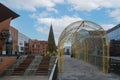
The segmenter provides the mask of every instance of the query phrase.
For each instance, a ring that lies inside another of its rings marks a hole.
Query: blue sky
[[[56,43],[57,42],[60,34],[65,27],[71,23],[80,20],[89,20],[94,22],[102,26],[106,30],[111,28],[120,23],[120,4],[119,6],[120,0],[0,0],[1,4],[2,3],[20,15],[20,17],[15,19],[11,22],[11,26],[15,27],[17,29],[22,33],[29,37],[29,38],[41,40],[47,40],[48,36],[49,29],[52,22],[55,36]]]

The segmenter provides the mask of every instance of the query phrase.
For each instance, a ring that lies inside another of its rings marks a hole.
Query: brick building
[[[24,45],[24,54],[29,54],[30,53],[29,48],[29,42],[25,42]],[[30,40],[30,39],[29,38],[29,40]]]
[[[10,37],[7,39],[11,40],[11,45],[10,43],[11,46],[12,54],[16,54],[18,50],[18,30],[13,27],[10,27]],[[7,45],[8,45],[8,44],[7,43]],[[9,47],[10,47],[10,46],[9,45]]]
[[[9,30],[12,28],[10,28],[10,24],[11,20],[12,20],[18,17],[19,15],[14,12],[2,4],[0,2],[0,55],[5,54],[6,54],[7,50],[6,52],[6,42],[9,37],[9,32],[10,34]]]
[[[43,41],[35,40],[30,40],[29,43],[29,50],[31,54],[39,54],[43,55],[46,54],[47,41]]]
[[[40,53],[42,54],[46,54],[47,52],[47,41],[40,41]]]

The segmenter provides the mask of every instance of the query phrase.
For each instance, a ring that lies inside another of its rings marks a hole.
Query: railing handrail
[[[58,59],[56,57],[55,63],[52,70],[50,75],[49,80],[52,80],[54,73],[57,63]]]

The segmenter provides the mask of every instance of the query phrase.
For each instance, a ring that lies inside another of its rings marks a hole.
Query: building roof
[[[5,6],[1,3],[0,4],[0,22],[1,22],[11,17],[13,18],[11,19],[17,18],[15,17],[19,17],[19,15],[11,10],[7,7]]]
[[[109,33],[115,30],[116,29],[120,28],[120,24],[119,24],[114,27],[108,30],[107,33]]]

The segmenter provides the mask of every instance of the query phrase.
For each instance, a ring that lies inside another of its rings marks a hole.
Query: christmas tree
[[[55,43],[53,30],[52,25],[51,23],[49,34],[48,40],[47,51],[47,55],[51,55],[49,56],[55,55],[56,51],[56,47]]]

